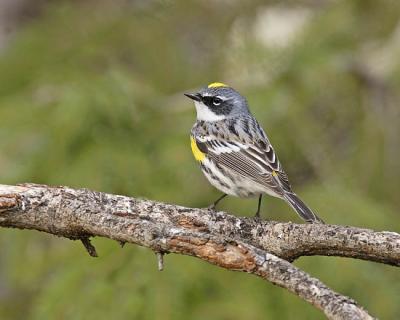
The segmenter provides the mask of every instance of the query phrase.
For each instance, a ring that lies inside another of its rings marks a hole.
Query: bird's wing
[[[244,177],[249,178],[258,183],[272,189],[279,194],[282,194],[284,191],[291,192],[291,188],[287,176],[282,167],[275,153],[271,144],[265,139],[260,139],[259,141],[250,143],[244,143],[237,141],[227,141],[215,136],[209,136],[205,139],[196,138],[196,142],[199,148],[205,152],[209,158],[217,164],[223,166]]]

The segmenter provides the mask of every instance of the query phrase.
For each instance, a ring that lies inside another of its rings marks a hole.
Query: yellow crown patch
[[[225,84],[220,82],[215,82],[210,84],[209,83],[208,88],[211,88],[224,87],[228,87],[229,86]]]

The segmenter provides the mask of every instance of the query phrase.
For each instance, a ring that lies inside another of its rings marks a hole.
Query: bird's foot
[[[262,220],[260,216],[260,213],[258,212],[257,211],[253,218],[254,221],[259,222]]]

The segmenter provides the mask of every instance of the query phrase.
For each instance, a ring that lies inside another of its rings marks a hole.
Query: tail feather
[[[296,194],[288,192],[284,194],[284,198],[288,203],[297,213],[302,219],[309,223],[317,223],[324,224],[324,221],[317,216]]]

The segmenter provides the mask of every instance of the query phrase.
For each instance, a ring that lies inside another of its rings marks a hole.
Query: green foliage
[[[264,2],[217,2],[153,1],[130,4],[99,2],[58,2],[48,6],[42,16],[24,28],[0,57],[0,165],[3,184],[30,182],[83,187],[192,206],[206,206],[219,195],[203,178],[190,153],[188,133],[195,117],[192,105],[181,93],[217,80],[227,81],[247,96],[254,113],[266,129],[298,193],[328,222],[399,231],[400,199],[397,194],[400,178],[399,151],[400,123],[398,109],[400,100],[396,89],[400,83],[400,61],[383,61],[390,65],[389,71],[375,75],[377,48],[384,48],[387,60],[397,49],[394,34],[400,18],[400,5],[392,1],[353,1],[331,1],[314,9],[305,28],[290,45],[282,48],[266,46],[257,40],[252,23],[265,6]],[[157,272],[155,255],[148,250],[128,245],[123,250],[110,240],[94,239],[100,258],[90,259],[80,243],[33,232],[2,229],[0,235],[0,318],[6,319],[74,319],[313,319],[322,317],[321,313],[291,294],[248,275],[226,271],[189,257],[166,256],[166,271]],[[380,318],[395,319],[400,317],[400,307],[397,297],[400,290],[400,274],[393,268],[372,263],[335,258],[312,257],[300,259],[297,264],[341,293],[351,296]],[[300,221],[282,201],[267,197],[264,206],[264,216],[269,219]],[[222,209],[241,215],[252,215],[256,207],[255,200],[230,199],[223,202]]]

